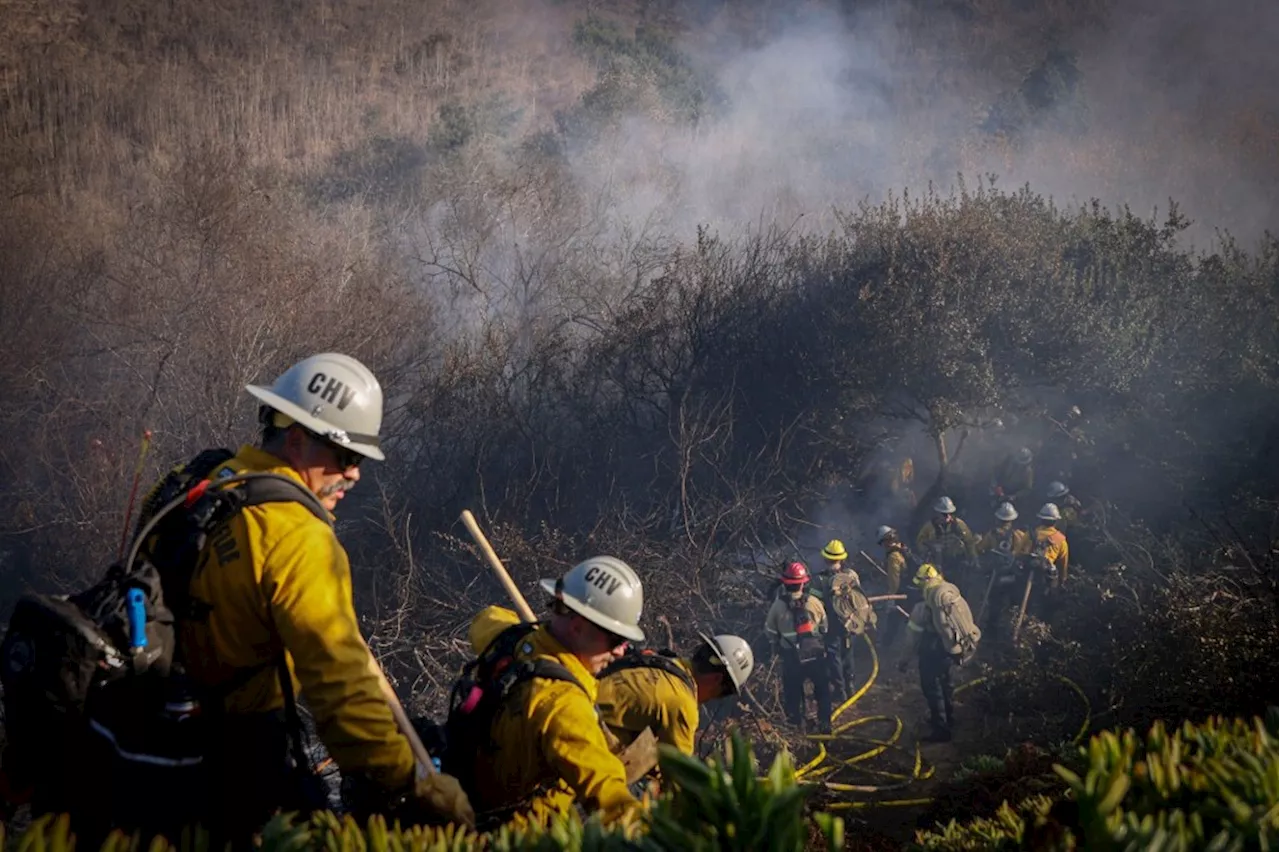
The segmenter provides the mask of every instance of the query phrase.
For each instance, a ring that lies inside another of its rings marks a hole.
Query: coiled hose
[[[868,634],[862,636],[871,654],[872,666],[868,680],[832,713],[833,728],[831,734],[815,734],[807,737],[818,743],[818,754],[795,771],[798,780],[816,783],[830,791],[861,794],[879,794],[907,789],[914,783],[932,778],[936,768],[923,760],[918,741],[912,752],[899,744],[905,725],[900,717],[887,715],[868,716],[838,723],[839,719],[865,695],[877,679],[880,667],[877,651]],[[930,797],[892,799],[859,799],[827,803],[822,806],[828,810],[847,810],[868,808],[927,805],[934,800]],[[908,773],[868,768],[861,765],[891,750],[912,756],[912,770]],[[858,773],[888,780],[886,784],[856,784],[817,780],[848,768],[855,768]],[[1088,698],[1078,685],[1066,677],[1055,675],[1056,679],[1068,686],[1080,698],[1085,710],[1084,719],[1071,742],[1078,743],[1089,730],[1092,710]],[[825,744],[839,740],[855,741],[871,743],[872,748],[851,757],[832,758]],[[892,725],[892,732],[883,740],[849,736],[848,731],[875,723]],[[992,676],[983,676],[954,688],[955,695],[989,680]]]

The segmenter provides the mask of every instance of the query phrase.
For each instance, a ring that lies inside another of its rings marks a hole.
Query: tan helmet
[[[1008,502],[1004,502],[995,510],[995,516],[998,520],[1006,522],[1016,520],[1019,515],[1012,504]]]
[[[246,390],[266,406],[287,416],[312,432],[333,443],[375,460],[385,460],[380,447],[379,432],[383,414],[383,394],[379,383],[371,371],[355,358],[338,353],[325,353],[311,356],[293,365],[277,378],[271,386],[247,385]]]
[[[956,510],[956,506],[949,496],[941,496],[933,506],[933,511],[938,514],[953,514]]]
[[[1039,519],[1050,521],[1057,521],[1061,520],[1061,514],[1058,506],[1054,503],[1050,502],[1043,505],[1037,515]]]
[[[891,526],[885,525],[881,525],[878,529],[876,535],[876,540],[878,544],[882,544],[887,538],[896,537],[897,533]]]
[[[1048,485],[1047,497],[1052,500],[1063,497],[1069,493],[1069,489],[1062,481],[1053,481]]]
[[[750,676],[754,667],[754,654],[749,644],[739,636],[728,634],[718,634],[713,638],[699,631],[699,637],[709,645],[720,661],[724,663],[730,679],[733,684],[735,693],[740,692],[743,684]]]
[[[1015,462],[1020,465],[1030,465],[1033,459],[1033,454],[1029,447],[1022,447],[1017,452],[1015,456]]]
[[[639,624],[643,603],[642,584],[634,570],[622,560],[609,556],[593,556],[573,567],[561,579],[543,579],[540,584],[544,591],[554,596],[570,609],[600,628],[629,640],[639,642],[644,640],[645,635]]]

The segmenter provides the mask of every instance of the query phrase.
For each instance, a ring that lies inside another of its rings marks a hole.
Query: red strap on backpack
[[[211,479],[202,480],[188,492],[184,504],[185,508],[190,509],[207,491],[211,484]]]

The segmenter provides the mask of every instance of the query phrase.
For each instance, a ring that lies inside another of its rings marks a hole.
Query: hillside
[[[255,410],[243,390],[311,352],[344,351],[372,366],[387,392],[383,463],[367,465],[338,518],[367,638],[416,712],[440,715],[475,612],[504,599],[455,521],[472,508],[525,592],[594,551],[622,555],[645,579],[645,630],[664,614],[684,647],[703,629],[734,630],[764,652],[763,619],[770,581],[785,558],[813,559],[829,537],[878,557],[874,529],[888,522],[914,534],[944,493],[980,534],[991,525],[991,469],[1020,446],[1035,448],[1038,492],[1058,477],[1093,508],[1071,541],[1073,578],[1053,612],[1032,615],[1018,643],[1002,634],[985,645],[954,744],[936,746],[912,766],[923,705],[915,679],[894,671],[895,646],[853,715],[897,731],[883,758],[833,777],[867,786],[861,771],[898,773],[907,806],[863,809],[863,792],[827,792],[860,818],[867,848],[906,843],[916,822],[954,817],[973,766],[1020,760],[1038,767],[1084,730],[1262,713],[1276,692],[1277,174],[1276,8],[1251,0],[1212,7],[1133,0],[867,0],[860,2],[550,0],[250,2],[0,0],[0,424],[0,613],[27,590],[70,591],[101,575],[127,535],[131,495],[200,449],[254,440]],[[776,666],[761,666],[748,700],[726,708],[699,743],[706,753],[736,727],[756,734],[762,756],[787,743],[807,762],[817,745],[782,727]],[[915,480],[904,493],[888,485],[909,459]]]
[[[6,2],[0,62],[4,96],[0,138],[8,180],[24,193],[55,192],[68,204],[139,192],[145,173],[172,166],[203,145],[229,146],[249,165],[303,181],[328,199],[395,193],[428,207],[445,196],[434,166],[444,153],[480,159],[492,169],[526,145],[561,148],[573,176],[635,220],[672,218],[685,232],[700,220],[728,224],[805,215],[829,222],[826,209],[892,193],[994,173],[1005,187],[1027,182],[1064,200],[1128,203],[1142,213],[1176,199],[1208,236],[1223,226],[1250,240],[1275,223],[1275,59],[1264,39],[1276,13],[1259,1],[1241,0],[1214,10],[1103,0],[1082,4],[942,3],[611,2],[465,3],[346,2],[318,4],[156,4],[118,0],[106,3]]]

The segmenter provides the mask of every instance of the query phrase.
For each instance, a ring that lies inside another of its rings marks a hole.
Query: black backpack
[[[623,656],[608,665],[597,678],[602,680],[620,671],[641,667],[658,669],[677,678],[696,694],[697,690],[696,683],[690,673],[677,663],[678,655],[672,650],[637,649],[631,648]]]
[[[233,474],[226,470],[216,482],[206,478],[234,455],[223,449],[206,451],[169,473],[146,500],[126,559],[112,564],[100,582],[74,595],[27,594],[18,601],[0,649],[0,683],[3,687],[6,743],[4,769],[17,789],[63,784],[57,773],[106,773],[93,806],[125,824],[162,814],[178,826],[198,813],[207,730],[202,723],[213,703],[258,672],[252,669],[214,696],[194,688],[184,675],[177,639],[177,620],[192,616],[187,587],[209,535],[243,508],[268,502],[299,501],[328,524],[329,514],[310,491],[289,477],[265,473]],[[278,661],[287,712],[298,720],[290,678],[282,656]],[[294,760],[306,765],[300,722],[292,741]],[[71,766],[48,760],[50,743],[59,744]]]
[[[535,677],[571,683],[586,692],[580,681],[562,664],[546,658],[519,659],[516,652],[539,624],[535,622],[515,624],[503,630],[476,658],[465,665],[451,692],[449,711],[442,733],[443,747],[440,758],[442,771],[455,777],[469,796],[476,794],[475,764],[477,752],[491,746],[491,734],[493,722],[517,687]]]

